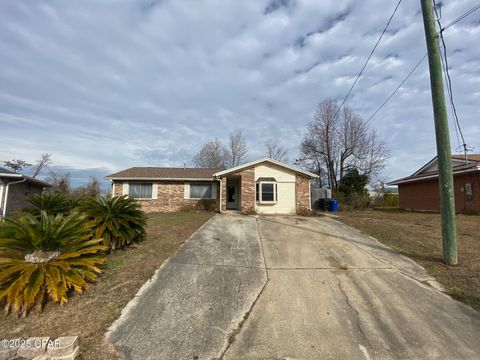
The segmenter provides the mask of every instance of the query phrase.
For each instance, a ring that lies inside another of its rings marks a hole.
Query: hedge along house
[[[388,185],[397,185],[399,192],[399,206],[403,209],[417,210],[436,211],[440,211],[440,201],[437,156],[410,176],[389,182]],[[469,154],[466,160],[464,155],[452,155],[451,159],[453,172],[455,207],[457,212],[468,212],[480,213],[480,154]]]
[[[314,174],[268,158],[265,158],[226,170],[197,168],[134,167],[108,176],[112,183],[112,196],[126,195],[139,201],[146,212],[163,212],[178,211],[186,207],[199,207],[203,208],[206,202],[213,203],[220,212],[225,212],[229,210],[240,211],[244,213],[268,213],[287,214],[310,210],[310,180],[318,176]]]

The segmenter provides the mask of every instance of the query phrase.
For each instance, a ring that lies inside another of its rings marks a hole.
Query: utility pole
[[[434,117],[438,160],[439,178],[439,184],[441,207],[442,237],[443,259],[447,265],[455,265],[458,263],[457,254],[455,211],[452,168],[451,161],[451,151],[448,126],[448,122],[443,83],[440,53],[434,15],[433,0],[421,0],[429,64],[430,78]]]

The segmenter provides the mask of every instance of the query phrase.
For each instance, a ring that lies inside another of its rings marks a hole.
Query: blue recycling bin
[[[329,211],[333,212],[337,212],[338,210],[338,200],[334,199],[332,199],[331,201],[330,199],[329,210]]]

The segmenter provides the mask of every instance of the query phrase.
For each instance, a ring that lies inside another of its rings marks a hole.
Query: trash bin
[[[329,211],[333,212],[337,212],[338,210],[338,200],[334,199],[333,198],[330,202],[329,207]]]
[[[329,210],[329,201],[330,200],[321,198],[320,200],[319,198],[319,209],[323,211],[325,211]]]

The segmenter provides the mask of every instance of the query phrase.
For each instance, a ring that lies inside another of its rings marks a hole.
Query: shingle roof
[[[0,174],[18,174],[10,170],[0,167]]]
[[[213,179],[213,174],[222,169],[208,168],[179,168],[157,167],[134,167],[109,175],[105,178],[114,180],[117,179],[185,179]]]
[[[459,173],[480,171],[480,154],[467,154],[468,163],[464,162],[460,164],[452,166],[452,170],[454,175]],[[392,181],[387,184],[392,185],[397,185],[401,183],[421,180],[425,179],[438,178],[438,170],[426,171],[421,169],[412,175]],[[463,154],[452,154],[452,159],[465,160],[465,155]],[[434,158],[430,163],[434,160],[437,158]]]

